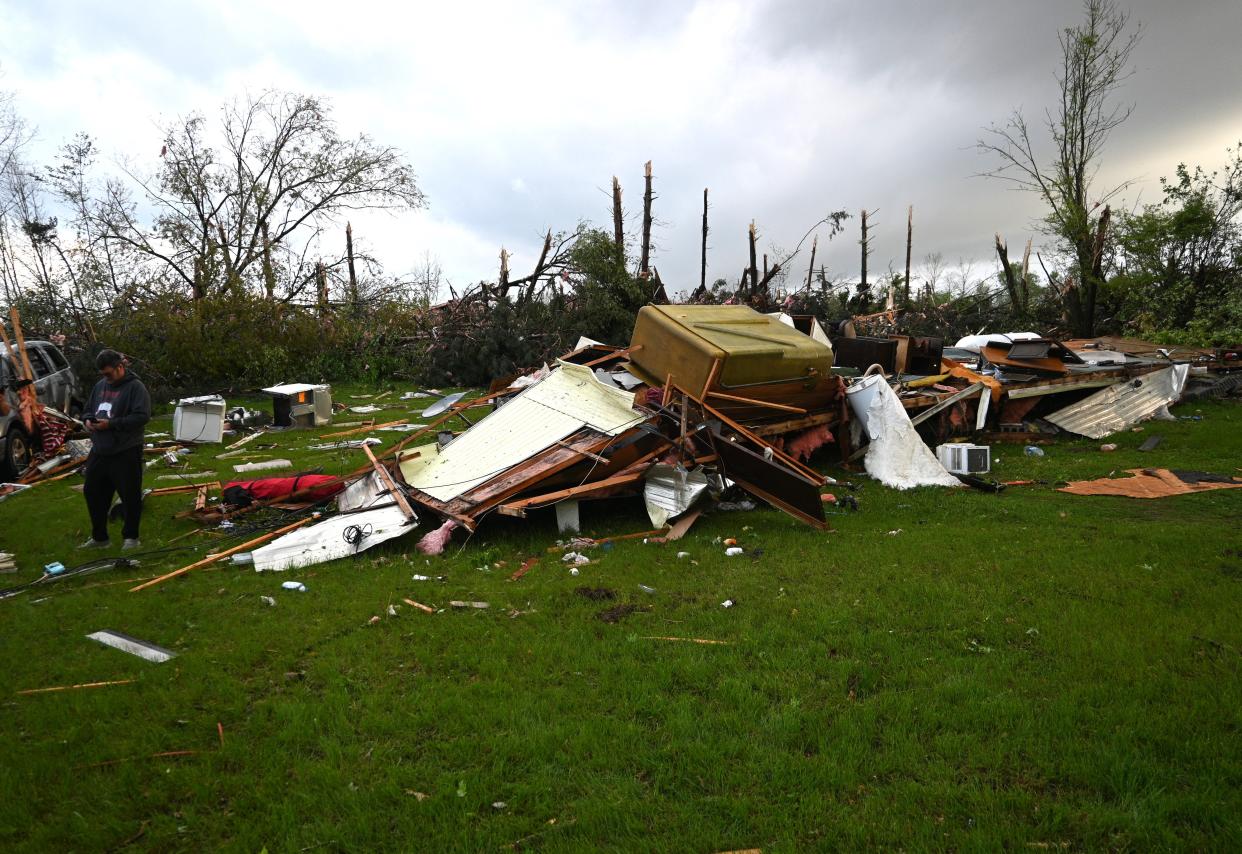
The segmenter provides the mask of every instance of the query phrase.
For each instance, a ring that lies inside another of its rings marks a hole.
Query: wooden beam
[[[525,517],[525,510],[537,506],[542,506],[556,503],[569,498],[578,497],[630,484],[643,479],[644,472],[625,473],[596,482],[563,489],[515,501],[507,502],[498,507],[498,512],[507,515]]]
[[[810,468],[766,442],[766,441],[743,426],[701,400],[695,400],[703,409],[737,432],[763,448],[771,448],[774,457],[778,458],[803,476],[821,483],[824,481],[824,476]]]
[[[708,391],[706,396],[750,405],[760,407],[774,409],[780,411],[803,415],[807,415],[807,410],[803,408],[785,405],[728,394],[720,392]]]
[[[399,507],[410,522],[415,522],[417,517],[406,498],[404,494],[395,482],[386,467],[378,461],[368,445],[362,445],[363,449],[375,470],[390,492]]]
[[[358,434],[409,423],[407,419],[401,419],[395,421],[360,427],[334,433],[321,435],[319,439],[328,439],[341,438]]]
[[[137,592],[186,573],[194,569],[202,567],[218,561],[233,554],[248,550],[255,546],[301,527],[319,518],[321,514],[315,513],[310,516],[271,532],[262,535],[225,551],[208,555],[203,559],[187,566],[158,577],[131,588],[129,592]]]

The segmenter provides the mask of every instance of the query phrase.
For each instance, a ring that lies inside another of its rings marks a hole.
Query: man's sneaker
[[[111,545],[110,540],[97,540],[91,538],[77,547],[79,549],[95,549],[106,548]]]
[[[141,547],[140,539],[135,538],[128,538],[123,540],[122,550],[129,550]]]

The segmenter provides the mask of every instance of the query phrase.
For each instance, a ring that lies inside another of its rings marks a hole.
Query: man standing
[[[151,416],[151,405],[148,391],[136,375],[129,371],[121,354],[106,348],[96,357],[96,364],[103,378],[96,384],[84,409],[85,428],[91,434],[92,448],[86,463],[84,493],[92,525],[92,538],[83,544],[82,548],[100,548],[109,546],[107,523],[113,493],[119,495],[123,510],[123,550],[139,547],[139,527],[142,505],[142,489],[144,428]]]

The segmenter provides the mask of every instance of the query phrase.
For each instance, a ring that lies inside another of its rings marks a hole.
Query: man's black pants
[[[108,515],[114,493],[119,496],[123,506],[123,522],[122,536],[126,539],[138,539],[142,506],[143,449],[140,445],[111,455],[90,455],[86,464],[84,493],[92,526],[92,536],[97,541],[108,540]]]

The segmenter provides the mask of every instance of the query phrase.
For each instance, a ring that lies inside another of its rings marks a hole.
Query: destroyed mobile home
[[[1123,338],[1061,342],[1029,333],[969,336],[946,348],[940,339],[902,336],[829,338],[813,318],[762,314],[741,305],[650,305],[640,309],[629,344],[621,348],[587,340],[555,362],[470,399],[461,393],[442,398],[423,411],[426,424],[372,423],[320,437],[341,440],[321,447],[361,449],[369,462],[344,475],[315,474],[178,485],[153,493],[194,493],[194,506],[178,515],[212,525],[233,524],[257,510],[274,508],[303,518],[133,588],[142,590],[227,556],[261,571],[292,569],[347,557],[394,538],[422,532],[416,548],[424,554],[440,554],[457,531],[474,532],[491,513],[514,517],[554,511],[560,531],[577,531],[580,502],[624,497],[642,500],[654,529],[642,535],[658,541],[682,537],[701,510],[730,490],[742,490],[817,529],[826,530],[824,486],[836,482],[808,465],[820,449],[847,465],[860,463],[872,478],[895,489],[973,486],[998,492],[1005,485],[980,479],[991,467],[990,445],[999,442],[1040,443],[1060,431],[1097,439],[1166,413],[1192,386],[1207,391],[1236,383],[1242,364],[1235,351],[1170,351]],[[245,435],[218,456],[225,460],[256,438],[284,429],[330,424],[333,407],[328,386],[288,384],[263,390],[273,398],[275,425]],[[227,422],[239,432],[260,419],[244,409],[229,411],[220,397],[183,399],[177,411],[172,444],[148,449],[164,456],[193,441],[221,441]],[[80,462],[65,440],[71,425],[10,490],[71,472]],[[371,451],[381,440],[362,435],[383,430],[406,430],[406,435],[386,450]],[[1226,481],[1165,489],[1164,495],[1236,484]],[[45,409],[22,398],[23,413],[46,422]],[[288,460],[234,466],[237,471],[289,466]],[[1108,495],[1109,489],[1072,484],[1064,491]]]

